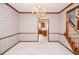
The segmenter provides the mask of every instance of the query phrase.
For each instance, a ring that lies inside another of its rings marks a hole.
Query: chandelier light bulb
[[[46,10],[45,8],[40,7],[40,5],[35,6],[37,7],[33,7],[32,13],[34,14],[39,18],[43,18],[45,14]]]

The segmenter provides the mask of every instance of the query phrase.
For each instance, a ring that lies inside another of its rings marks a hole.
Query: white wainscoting
[[[38,34],[21,34],[19,35],[20,41],[38,41]]]
[[[18,35],[16,35],[14,36],[0,40],[0,54],[4,52],[11,47],[18,42],[19,42]]]
[[[60,34],[49,34],[49,41],[59,41],[60,39]]]
[[[4,37],[15,34],[16,33],[18,33],[19,29],[18,31],[19,27],[19,24],[18,15],[19,17],[18,13],[11,8],[5,4],[4,3],[0,3],[0,38]],[[14,36],[0,40],[0,54],[7,50],[9,48],[13,45],[18,42],[19,38],[18,40],[17,36]]]

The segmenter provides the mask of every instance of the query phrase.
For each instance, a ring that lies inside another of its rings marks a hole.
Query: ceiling
[[[41,3],[37,4],[36,2],[36,4],[32,3],[9,3],[9,5],[10,5],[20,12],[30,12],[34,9],[32,8],[38,5],[39,5],[47,10],[45,11],[47,12],[59,12],[60,11],[69,5],[71,3]]]

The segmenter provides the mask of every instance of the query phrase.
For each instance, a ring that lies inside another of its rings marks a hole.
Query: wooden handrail
[[[69,23],[78,34],[79,34],[79,32],[73,24],[72,26],[72,24],[69,20]]]
[[[68,34],[68,42],[69,42],[72,49],[73,49],[74,53],[79,55],[79,49],[77,45],[77,43],[75,39],[75,38],[72,37],[72,35]],[[71,25],[73,30],[77,32],[78,36],[79,34],[79,32],[73,24],[69,21],[68,20],[68,24]],[[70,41],[70,39],[71,39],[71,40]]]
[[[75,24],[70,20],[69,21],[75,28]]]

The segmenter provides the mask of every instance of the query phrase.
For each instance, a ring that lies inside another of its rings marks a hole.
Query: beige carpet
[[[73,54],[59,43],[57,42],[21,42],[19,43],[11,49],[4,54],[5,55],[73,55]]]

